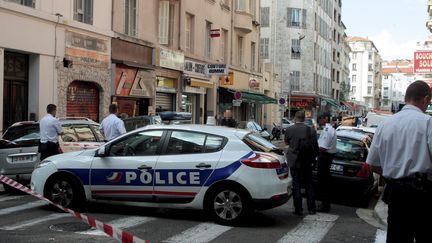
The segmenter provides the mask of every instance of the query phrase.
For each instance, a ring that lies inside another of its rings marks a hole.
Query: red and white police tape
[[[80,219],[91,226],[98,229],[102,231],[111,237],[123,243],[147,243],[147,241],[141,239],[133,235],[129,232],[113,227],[110,225],[99,221],[94,218],[80,213],[64,207],[53,202],[39,194],[35,192],[21,184],[3,175],[0,175],[0,181],[14,188],[36,197],[47,202],[76,217]]]

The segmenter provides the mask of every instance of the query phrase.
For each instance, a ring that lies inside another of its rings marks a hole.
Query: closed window
[[[372,83],[373,79],[373,76],[372,75],[368,75],[368,83]]]
[[[228,35],[228,31],[224,29],[222,29],[220,38],[219,42],[220,44],[220,55],[221,61],[227,61],[227,51]]]
[[[161,144],[161,140],[163,131],[146,131],[144,132],[136,133],[129,136],[123,139],[112,144],[110,147],[109,156],[147,156],[156,155],[158,149]]]
[[[357,71],[357,67],[356,63],[353,63],[352,65],[352,69],[353,71]]]
[[[237,46],[238,48],[237,52],[238,51],[237,55],[238,65],[241,66],[243,65],[243,56],[244,52],[243,47],[243,37],[238,36],[238,42]]]
[[[373,71],[373,64],[368,64],[368,71]]]
[[[204,146],[206,135],[198,133],[190,132],[177,131],[173,131],[169,140],[168,146],[165,154],[182,154],[203,153],[204,151]]]
[[[207,21],[206,20],[206,24],[205,41],[206,39],[205,46],[205,57],[209,59],[211,58],[211,47],[212,43],[211,32],[211,23]]]
[[[161,44],[168,45],[169,43],[173,28],[173,22],[172,24],[174,13],[172,13],[173,8],[168,0],[162,0],[160,1],[159,2],[159,43]]]
[[[186,40],[184,41],[186,42],[185,45],[187,51],[192,52],[194,51],[194,21],[195,19],[193,15],[187,13],[186,16],[185,36]]]
[[[137,0],[125,0],[125,34],[132,36],[136,36],[136,32],[137,14]]]
[[[369,86],[368,89],[367,94],[370,95],[372,94],[372,87]]]
[[[35,0],[7,0],[5,1],[12,2],[22,5],[29,7],[35,8]]]
[[[270,19],[270,7],[262,7],[261,10],[261,27],[269,27]]]
[[[222,147],[224,143],[224,139],[221,137],[214,136],[208,135],[205,144],[205,152],[208,153],[216,152],[222,149]]]
[[[250,0],[236,0],[236,11],[246,12],[250,11],[250,5],[249,7]]]
[[[260,50],[260,54],[261,58],[266,59],[270,58],[269,57],[269,38],[261,38],[260,43],[261,41]]]
[[[254,71],[255,71],[256,54],[256,46],[255,42],[252,42],[251,45],[251,70]]]
[[[88,24],[93,24],[93,0],[74,0],[74,20],[80,22]]]
[[[356,75],[352,75],[352,77],[351,82],[354,83],[356,82]]]
[[[294,91],[299,91],[300,89],[300,71],[294,71],[290,73],[290,78],[291,90]]]

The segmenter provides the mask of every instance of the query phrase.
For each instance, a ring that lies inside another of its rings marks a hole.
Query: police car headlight
[[[41,161],[37,163],[36,162],[35,169],[36,169],[40,168],[52,163],[53,162],[48,160],[45,160]]]

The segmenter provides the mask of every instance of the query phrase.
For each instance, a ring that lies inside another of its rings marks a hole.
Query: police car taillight
[[[250,158],[239,160],[245,165],[254,168],[273,169],[277,169],[281,168],[281,164],[279,160],[275,157],[268,154],[256,153],[255,152],[255,156]]]

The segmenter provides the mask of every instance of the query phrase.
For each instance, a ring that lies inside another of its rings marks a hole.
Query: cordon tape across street
[[[74,211],[70,209],[54,203],[50,201],[50,200],[35,192],[23,185],[3,175],[0,175],[0,181],[14,188],[36,197],[47,202],[76,217],[80,219],[91,226],[97,229],[102,231],[111,237],[123,243],[146,243],[148,242],[137,237],[126,231],[113,227],[112,226],[99,221],[92,217]]]

